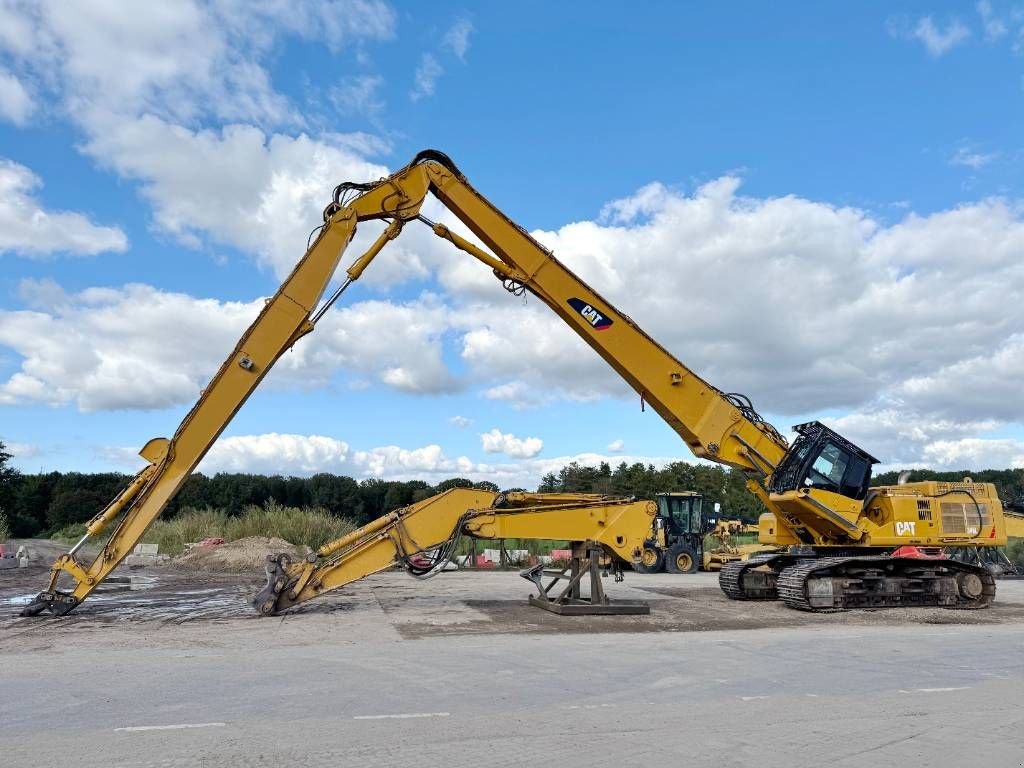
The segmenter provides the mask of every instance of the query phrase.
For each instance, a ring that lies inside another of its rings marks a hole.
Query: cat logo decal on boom
[[[604,313],[594,308],[593,306],[578,298],[572,298],[568,300],[568,304],[584,318],[590,323],[594,330],[600,331],[606,329],[611,326],[613,321]]]

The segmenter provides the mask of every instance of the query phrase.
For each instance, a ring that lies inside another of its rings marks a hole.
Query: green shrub
[[[86,533],[86,523],[73,523],[61,527],[53,531],[49,534],[48,538],[58,541],[69,543],[73,543],[79,541]]]
[[[7,517],[3,510],[0,510],[0,542],[3,542],[10,538],[10,529]]]
[[[278,537],[297,545],[305,545],[315,550],[328,542],[354,530],[356,526],[349,520],[332,516],[323,508],[301,508],[284,506],[270,500],[263,506],[250,505],[237,517],[229,518],[224,538],[229,541],[251,536]]]
[[[262,506],[251,505],[243,509],[241,515],[229,516],[222,510],[208,508],[200,510],[185,509],[172,519],[156,521],[142,538],[142,542],[158,544],[161,553],[173,555],[181,553],[187,543],[198,542],[206,538],[222,538],[229,542],[252,536],[280,538],[297,545],[305,545],[314,549],[354,529],[355,525],[349,520],[332,516],[323,509],[288,507],[271,501]]]
[[[157,544],[161,553],[173,555],[182,553],[186,543],[198,542],[206,538],[221,537],[227,539],[226,535],[228,516],[221,510],[207,509],[185,509],[172,519],[159,519],[153,523],[141,539],[144,542]]]

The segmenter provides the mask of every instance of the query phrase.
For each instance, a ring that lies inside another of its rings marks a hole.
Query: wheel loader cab
[[[871,466],[879,461],[820,422],[815,421],[795,426],[798,437],[783,458],[771,478],[769,490],[773,495],[804,489],[816,489],[841,495],[851,499],[862,500],[866,497],[871,479]]]
[[[706,523],[703,517],[703,499],[699,494],[683,493],[664,493],[656,495],[658,510],[658,515],[662,520],[668,537],[675,538],[690,534],[703,535],[706,531]]]

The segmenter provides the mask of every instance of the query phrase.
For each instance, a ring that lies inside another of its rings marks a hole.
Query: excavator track
[[[854,608],[941,607],[953,609],[980,609],[992,604],[996,590],[994,576],[985,568],[948,559],[934,558],[895,558],[887,556],[861,556],[857,557],[824,557],[802,560],[783,569],[777,581],[778,596],[788,607],[809,612],[833,612]]]
[[[775,582],[779,572],[792,562],[792,557],[781,553],[757,555],[746,560],[724,564],[719,573],[719,586],[727,597],[734,600],[773,600],[778,598],[777,590]],[[766,565],[772,566],[769,571],[758,571],[754,570]],[[750,578],[755,574],[764,574],[759,578]]]

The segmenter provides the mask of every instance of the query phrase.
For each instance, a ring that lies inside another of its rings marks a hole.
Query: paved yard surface
[[[401,764],[460,766],[716,764],[722,766],[1024,766],[1024,582],[1000,581],[996,605],[986,611],[886,611],[818,616],[791,611],[778,604],[732,603],[719,594],[713,576],[627,575],[627,583],[606,585],[612,597],[649,600],[651,617],[558,617],[522,605],[531,586],[513,573],[448,573],[423,583],[398,572],[378,575],[284,617],[261,619],[251,614],[246,601],[259,584],[249,576],[191,574],[165,568],[133,573],[135,583],[102,593],[65,619],[16,619],[17,602],[38,589],[43,571],[0,576],[0,723],[0,753],[12,767],[70,762],[77,766],[312,765],[395,766]]]

